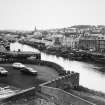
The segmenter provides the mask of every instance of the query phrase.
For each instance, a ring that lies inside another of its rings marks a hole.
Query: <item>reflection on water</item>
[[[41,58],[42,60],[51,61],[56,63],[62,66],[62,68],[63,66],[65,70],[75,71],[80,73],[80,85],[82,85],[88,88],[103,92],[105,93],[105,74],[104,74],[97,70],[101,70],[105,68],[104,65],[92,63],[89,63],[77,61],[66,60],[61,57],[57,57],[53,55],[49,55],[44,53],[41,53]],[[18,43],[13,43],[15,44],[11,44],[11,48],[10,48],[13,52],[14,50],[18,51],[16,50],[21,49],[21,51],[31,51],[35,52],[38,51],[38,50],[26,45],[22,45]]]
[[[18,51],[19,48],[21,52],[22,51],[27,51],[36,52],[40,52],[38,50],[26,45],[18,44],[20,43],[14,43],[16,44],[11,43],[10,46],[10,50],[13,51]]]

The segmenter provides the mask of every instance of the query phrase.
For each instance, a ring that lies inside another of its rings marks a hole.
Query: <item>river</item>
[[[63,66],[65,70],[75,71],[79,73],[80,73],[80,85],[84,86],[90,89],[97,90],[95,91],[100,91],[104,93],[105,93],[105,74],[99,71],[99,70],[104,69],[105,69],[105,65],[94,63],[75,61],[64,59],[61,57],[57,57],[53,55],[49,55],[41,52],[41,58],[42,60],[51,61],[56,63],[62,66],[62,68]],[[33,48],[32,47],[27,45],[23,45],[19,43],[15,42],[17,43],[11,43],[10,48],[11,51],[17,51],[19,48],[21,51],[25,51],[40,52],[37,49]]]

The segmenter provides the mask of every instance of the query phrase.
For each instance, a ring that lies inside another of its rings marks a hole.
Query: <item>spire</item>
[[[35,25],[35,27],[34,32],[38,31],[37,30]]]

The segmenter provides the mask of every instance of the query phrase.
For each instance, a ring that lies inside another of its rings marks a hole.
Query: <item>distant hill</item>
[[[71,28],[77,28],[82,29],[96,27],[93,25],[74,25],[76,26],[71,26]]]
[[[104,28],[105,28],[105,25],[98,25],[97,27],[101,28],[99,27]]]

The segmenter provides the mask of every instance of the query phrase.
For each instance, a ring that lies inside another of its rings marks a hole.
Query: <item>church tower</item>
[[[34,31],[35,33],[37,30],[36,25]]]

